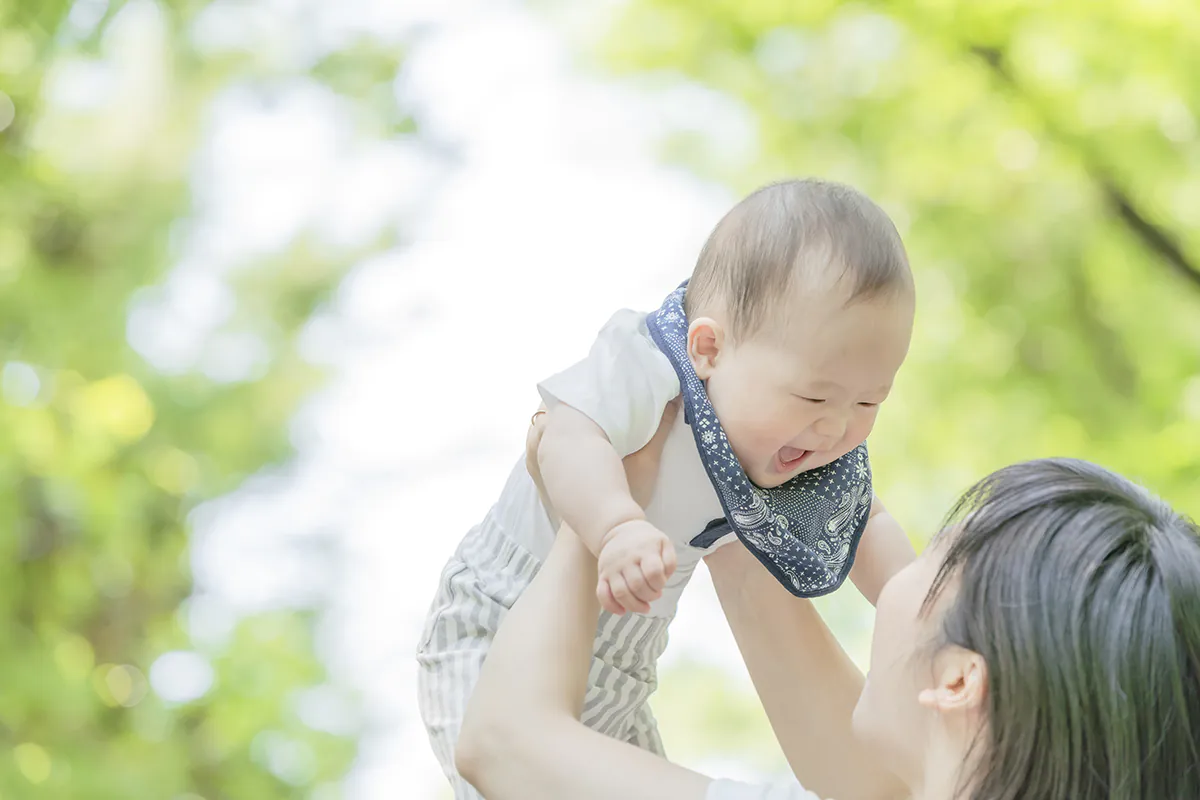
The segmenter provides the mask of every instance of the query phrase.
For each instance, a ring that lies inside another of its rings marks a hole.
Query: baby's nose
[[[841,439],[846,429],[846,421],[839,415],[829,415],[818,420],[813,427],[814,432],[823,439],[823,444],[820,449],[828,449]]]

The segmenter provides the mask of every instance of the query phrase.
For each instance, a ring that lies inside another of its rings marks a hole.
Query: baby
[[[700,254],[692,277],[651,314],[620,311],[605,325],[587,358],[538,385],[549,414],[536,456],[551,506],[598,557],[601,614],[582,721],[600,732],[662,754],[656,724],[647,704],[680,594],[704,554],[738,538],[793,595],[811,597],[834,591],[848,576],[873,604],[884,582],[915,556],[906,536],[873,494],[865,441],[908,350],[914,311],[913,283],[903,246],[887,215],[863,195],[844,185],[803,179],[770,185],[748,196],[719,222]],[[418,650],[421,711],[437,755],[459,799],[480,797],[454,770],[453,753],[463,712],[493,635],[550,548],[556,529],[523,463],[517,464],[497,504],[465,538],[445,568]],[[620,460],[649,442],[668,404],[681,396],[683,408],[666,437],[656,491],[644,509],[632,499]]]

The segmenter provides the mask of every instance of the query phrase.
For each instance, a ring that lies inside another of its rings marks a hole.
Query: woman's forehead
[[[955,523],[941,527],[931,537],[924,552],[934,555],[944,555],[961,534],[963,527],[963,522],[955,522]]]
[[[919,556],[918,565],[924,577],[922,590],[924,597],[922,604],[922,616],[940,615],[940,611],[956,595],[958,580],[956,575],[942,575],[946,558],[952,546],[961,533],[961,522],[941,528],[935,533]]]

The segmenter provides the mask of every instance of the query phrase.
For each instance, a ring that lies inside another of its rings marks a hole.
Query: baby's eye
[[[862,407],[869,408],[873,408],[878,407],[879,403],[865,402],[860,402],[858,405]]]
[[[806,396],[796,395],[798,398],[810,403],[817,404],[821,404],[827,401],[824,399],[808,397]]]

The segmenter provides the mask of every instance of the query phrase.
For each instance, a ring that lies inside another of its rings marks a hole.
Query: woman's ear
[[[950,646],[942,650],[934,659],[934,686],[919,692],[918,700],[922,706],[941,713],[950,714],[965,712],[973,714],[981,710],[986,699],[988,690],[987,665],[982,656],[976,652],[955,646]]]
[[[713,372],[725,343],[725,333],[721,324],[708,317],[701,317],[691,322],[688,331],[688,352],[689,358],[698,377],[705,381]]]

